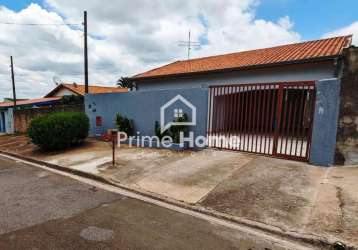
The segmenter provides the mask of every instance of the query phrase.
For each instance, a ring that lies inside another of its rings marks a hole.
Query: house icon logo
[[[181,125],[195,126],[196,124],[196,107],[190,102],[182,96],[181,95],[177,95],[162,106],[161,105],[160,112],[160,118],[161,134],[172,126]],[[179,118],[183,117],[184,113],[192,113],[188,116],[190,117],[189,121],[185,122],[175,122],[176,119]]]

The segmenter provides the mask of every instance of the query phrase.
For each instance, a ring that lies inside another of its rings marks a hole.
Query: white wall
[[[78,95],[78,94],[68,89],[64,88],[61,89],[54,94],[53,96],[63,96],[74,95]]]
[[[5,125],[6,133],[11,134],[15,133],[14,132],[14,128],[13,115],[13,110],[12,108],[8,108],[5,112]]]

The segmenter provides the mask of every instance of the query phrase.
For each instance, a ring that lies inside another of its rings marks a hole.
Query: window
[[[174,117],[177,118],[182,118],[183,116],[183,110],[181,109],[174,109]]]

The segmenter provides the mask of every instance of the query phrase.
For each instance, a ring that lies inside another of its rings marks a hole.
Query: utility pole
[[[16,96],[15,81],[14,75],[13,62],[13,58],[14,57],[10,56],[11,66],[11,71],[12,85],[13,95],[14,109],[16,109]]]
[[[85,92],[87,95],[88,91],[88,55],[87,38],[87,11],[84,11],[84,23],[83,21],[84,29],[84,65],[85,83]]]

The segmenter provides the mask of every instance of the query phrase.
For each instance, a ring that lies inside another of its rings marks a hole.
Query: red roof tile
[[[15,103],[19,106],[24,105],[33,105],[46,102],[55,101],[61,99],[61,97],[50,97],[46,98],[41,98],[33,99],[18,101]],[[15,104],[12,102],[0,102],[0,108],[3,107],[11,107]]]
[[[90,94],[107,93],[117,93],[128,92],[128,89],[115,86],[101,86],[89,85],[89,92]],[[85,93],[85,85],[81,84],[77,84],[71,83],[72,84],[63,83],[59,85],[54,89],[48,93],[45,97],[48,97],[52,96],[58,91],[62,88],[65,88],[70,90],[80,95],[84,95]]]
[[[194,59],[183,61],[179,61],[142,73],[134,76],[133,79],[141,79],[161,77],[166,76],[205,72],[216,71],[231,69],[238,69],[258,66],[273,65],[283,63],[292,63],[304,60],[314,60],[335,57],[341,54],[343,48],[348,46],[351,44],[352,36],[344,36],[324,39],[285,45],[274,47],[234,53],[207,57]]]

